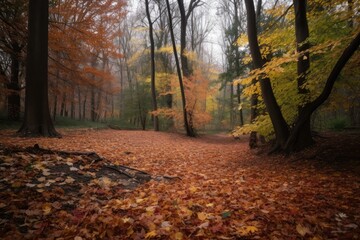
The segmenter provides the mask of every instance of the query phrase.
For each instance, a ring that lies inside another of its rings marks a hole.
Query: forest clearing
[[[106,0],[0,0],[0,239],[165,239],[250,239],[295,240],[360,239],[360,0]]]
[[[207,135],[192,139],[177,133],[165,133],[150,131],[96,130],[70,130],[62,129],[63,138],[24,138],[14,137],[14,133],[8,130],[0,132],[0,167],[1,171],[0,226],[2,239],[205,239],[356,239],[360,237],[360,188],[359,133],[334,133],[322,134],[321,140],[314,147],[288,157],[257,152],[248,148],[248,137],[244,136],[237,140],[225,134]],[[147,180],[130,186],[120,171],[111,176],[105,174],[97,175],[88,171],[99,169],[105,162],[137,169],[152,175]],[[31,147],[37,144],[43,149],[73,152],[95,152],[105,159],[93,161],[85,156],[77,156],[19,151],[13,147]],[[61,163],[67,167],[60,170],[53,167]]]

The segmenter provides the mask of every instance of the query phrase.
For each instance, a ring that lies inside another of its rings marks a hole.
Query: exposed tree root
[[[180,177],[174,176],[153,176],[147,172],[130,167],[122,165],[117,165],[112,163],[108,160],[100,156],[95,152],[90,152],[68,151],[46,149],[42,148],[36,143],[33,147],[21,148],[14,147],[1,149],[5,155],[9,155],[15,153],[27,153],[39,155],[56,155],[67,158],[74,156],[86,157],[82,159],[90,162],[91,163],[86,165],[97,172],[98,177],[104,176],[111,175],[106,169],[110,169],[112,171],[122,175],[122,179],[132,180],[132,182],[141,183],[146,182],[152,179],[159,181],[160,180],[166,180],[181,179]],[[65,170],[64,167],[55,168],[59,171],[72,171],[70,170]],[[84,163],[74,163],[74,166],[79,166]],[[65,172],[65,174],[74,175],[74,173],[69,172]],[[58,165],[65,165],[59,162]],[[110,178],[114,178],[112,175]]]

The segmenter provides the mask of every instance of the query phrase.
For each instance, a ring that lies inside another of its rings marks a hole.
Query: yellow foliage
[[[164,53],[173,54],[173,47],[170,45],[166,45],[168,46],[164,46],[154,52],[158,53]]]
[[[245,34],[241,34],[236,41],[236,44],[239,46],[244,46],[248,45],[248,36]]]
[[[197,56],[196,52],[192,51],[185,51],[184,55],[186,56],[189,61],[193,61],[197,60]]]

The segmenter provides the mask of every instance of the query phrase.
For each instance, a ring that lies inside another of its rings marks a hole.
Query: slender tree
[[[183,76],[184,77],[188,79],[190,79],[190,78],[192,74],[192,70],[189,64],[188,58],[186,53],[187,31],[187,27],[188,21],[192,13],[196,7],[197,7],[201,4],[201,0],[190,0],[187,10],[185,8],[184,1],[182,0],[177,0],[179,9],[180,11],[180,57]],[[191,137],[195,137],[196,133],[193,124],[193,113],[191,109],[187,109],[186,111],[187,115],[187,119],[188,123],[186,125],[185,123],[187,134],[187,135]],[[186,104],[184,107],[187,108]]]
[[[45,0],[41,1],[37,0],[30,0],[29,3],[28,29],[29,33],[28,39],[26,65],[25,119],[22,125],[18,132],[24,136],[38,136],[55,137],[60,136],[56,131],[53,125],[50,115],[48,101],[48,32],[49,0]]]
[[[153,32],[153,23],[151,19],[149,7],[149,0],[145,0],[146,13],[149,25],[149,30],[150,48],[151,68],[151,93],[152,97],[153,111],[157,111],[156,87],[155,84],[155,57],[155,46]],[[154,129],[155,131],[159,131],[159,120],[157,115],[154,115],[153,118]]]
[[[172,44],[174,55],[176,66],[179,83],[181,95],[183,112],[184,124],[185,129],[188,136],[195,136],[194,130],[193,129],[189,124],[188,117],[188,113],[186,107],[186,100],[184,87],[182,75],[181,71],[180,62],[178,56],[175,39],[173,27],[172,16],[170,7],[169,0],[166,0],[169,22],[169,28]]]

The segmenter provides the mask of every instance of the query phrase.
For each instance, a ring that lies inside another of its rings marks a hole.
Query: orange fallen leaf
[[[306,227],[300,224],[297,224],[296,229],[298,233],[302,236],[305,236],[307,234],[311,234],[311,231]]]
[[[44,216],[45,215],[47,215],[51,213],[52,208],[51,203],[45,203],[46,204],[43,204],[42,208]]]
[[[198,189],[197,187],[193,186],[192,185],[189,189],[191,193],[195,193]]]
[[[199,220],[203,221],[208,218],[207,217],[206,213],[202,212],[198,212],[200,213],[197,213],[197,216]]]
[[[176,232],[174,236],[174,239],[177,240],[182,240],[183,238],[183,234],[180,232]]]
[[[145,236],[146,239],[152,238],[157,236],[157,234],[156,230],[154,230],[152,231],[147,233]]]

